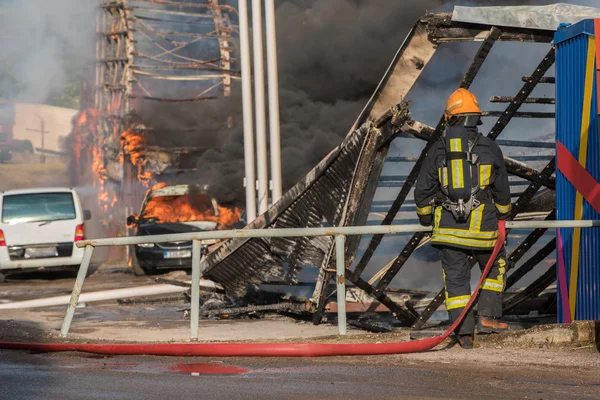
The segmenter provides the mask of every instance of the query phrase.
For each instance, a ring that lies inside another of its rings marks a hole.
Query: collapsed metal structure
[[[485,117],[498,117],[497,121],[487,135],[495,141],[514,118],[554,118],[554,113],[520,111],[522,104],[554,104],[554,100],[529,97],[538,84],[554,84],[554,77],[545,75],[554,63],[553,31],[518,27],[504,27],[453,21],[450,13],[437,13],[424,16],[413,28],[397,53],[384,77],[342,144],[331,153],[263,215],[249,225],[250,230],[280,227],[346,226],[364,224],[370,211],[376,187],[393,182],[401,187],[396,199],[391,203],[381,224],[391,225],[400,211],[415,209],[410,204],[411,191],[428,150],[443,133],[443,117],[434,128],[410,119],[406,104],[396,105],[411,89],[434,54],[439,43],[448,42],[481,41],[480,46],[460,85],[463,89],[470,87],[496,43],[502,41],[526,42],[548,44],[548,52],[530,76],[523,77],[522,88],[512,97],[494,96],[491,102],[508,104],[504,112],[484,112]],[[321,322],[327,298],[331,295],[329,283],[333,275],[334,240],[324,238],[298,238],[294,239],[234,239],[226,242],[208,256],[201,266],[203,276],[223,285],[231,297],[243,296],[248,287],[268,280],[273,276],[283,276],[287,282],[295,282],[299,270],[306,264],[319,267],[319,275],[314,292],[307,305],[315,323]],[[383,234],[371,237],[363,254],[351,269],[359,244],[359,238],[349,239],[345,249],[347,264],[346,279],[390,310],[403,323],[420,329],[444,301],[442,289],[419,315],[410,301],[397,302],[391,298],[388,286],[417,248],[427,240],[428,233],[415,233],[392,261],[368,283],[362,275],[383,238]],[[521,188],[513,194],[513,217],[522,217],[523,213],[537,211],[542,218],[554,219],[555,162],[552,154],[505,158],[509,173],[520,180],[510,182],[513,188]],[[539,278],[518,293],[505,299],[504,312],[510,312],[529,300],[536,298],[556,280],[555,264],[548,267],[540,264],[555,250],[556,240],[552,240],[533,254],[527,254],[545,233],[547,229],[536,229],[527,235],[509,254],[509,265],[513,267],[506,284],[508,290],[533,268],[543,269]],[[398,157],[387,161],[415,163],[407,177],[380,177],[391,140],[397,137],[423,140],[424,147],[417,159]],[[553,142],[497,140],[500,145],[533,149],[554,149]],[[538,308],[543,311],[553,310],[556,299],[553,294]],[[543,169],[532,168],[523,161],[544,161],[548,162]],[[525,262],[514,268],[526,256]]]

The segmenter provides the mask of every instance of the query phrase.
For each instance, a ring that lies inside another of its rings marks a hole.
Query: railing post
[[[337,295],[338,331],[340,335],[346,335],[347,331],[346,320],[346,298],[345,275],[345,235],[335,235],[336,247],[336,273]]]
[[[199,320],[200,304],[199,306],[200,288],[199,286],[200,282],[200,268],[201,250],[200,241],[196,240],[193,240],[192,253],[192,276],[191,299],[191,314],[190,318],[191,322],[191,341],[198,341]]]
[[[72,291],[71,298],[67,307],[67,311],[63,321],[60,333],[60,337],[66,337],[70,329],[75,309],[78,303],[83,284],[88,271],[94,248],[95,247],[89,245],[85,247],[84,254],[77,276],[75,284]]]

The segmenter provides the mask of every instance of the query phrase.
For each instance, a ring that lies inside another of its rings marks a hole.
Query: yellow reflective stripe
[[[437,234],[434,232],[431,239],[433,243],[438,243],[460,245],[468,247],[483,248],[492,248],[496,245],[496,240],[490,240],[468,239],[454,236],[450,235]]]
[[[483,290],[486,290],[498,292],[502,292],[504,288],[504,283],[502,280],[488,279],[485,279],[483,284],[482,287]]]
[[[499,235],[498,231],[486,231],[474,232],[469,230],[444,228],[440,228],[435,230],[434,234],[437,233],[441,234],[448,235],[463,237],[467,238],[490,239],[496,239]]]
[[[416,210],[417,214],[422,216],[427,215],[429,215],[433,213],[433,207],[431,206],[427,206],[423,207],[417,207]]]
[[[481,226],[485,204],[481,204],[481,205],[471,212],[470,221],[469,231],[472,232],[478,232],[481,230]]]
[[[455,139],[450,139],[450,150],[453,152],[461,152],[462,150],[462,142],[460,138],[453,138]]]
[[[456,189],[464,188],[463,165],[463,160],[459,159],[454,159],[456,160],[451,160],[452,174],[452,187]]]
[[[509,203],[508,205],[501,205],[497,203],[495,203],[495,205],[498,210],[501,214],[505,214],[510,212],[512,208],[512,204]]]
[[[448,185],[448,172],[447,167],[441,167],[443,168],[438,168],[438,178],[443,187],[447,187]]]
[[[492,165],[482,165],[484,164],[480,165],[479,178],[479,183],[481,188],[484,188],[490,184],[491,170]]]
[[[470,301],[471,295],[465,295],[461,296],[449,297],[446,300],[446,309],[449,310],[460,308],[464,308],[468,303]]]
[[[442,212],[442,208],[441,206],[437,206],[435,209],[434,218],[434,229],[437,229],[439,226],[441,219]]]
[[[463,169],[463,160],[459,159],[454,159],[456,160],[451,160],[452,176],[452,187],[456,189],[464,188]],[[462,140],[459,138],[450,139],[450,152],[462,152]]]
[[[442,267],[443,279],[444,283],[445,299],[446,303],[448,301],[449,295],[447,290],[446,281],[446,274],[444,269]]]

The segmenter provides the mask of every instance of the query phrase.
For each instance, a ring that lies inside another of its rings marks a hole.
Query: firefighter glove
[[[423,226],[428,227],[433,225],[433,215],[431,214],[427,215],[419,215],[419,223]]]

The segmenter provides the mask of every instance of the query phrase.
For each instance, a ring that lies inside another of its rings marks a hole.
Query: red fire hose
[[[294,343],[290,344],[284,343],[273,344],[265,343],[229,343],[143,344],[85,344],[39,343],[0,342],[0,349],[16,349],[43,352],[51,352],[74,351],[112,355],[135,355],[184,356],[227,357],[306,357],[364,355],[397,354],[428,351],[438,345],[451,335],[464,318],[476,299],[483,281],[488,274],[505,240],[505,221],[499,221],[499,237],[489,260],[482,274],[481,279],[469,302],[458,319],[441,336],[413,341],[398,343],[368,344],[332,344]]]

